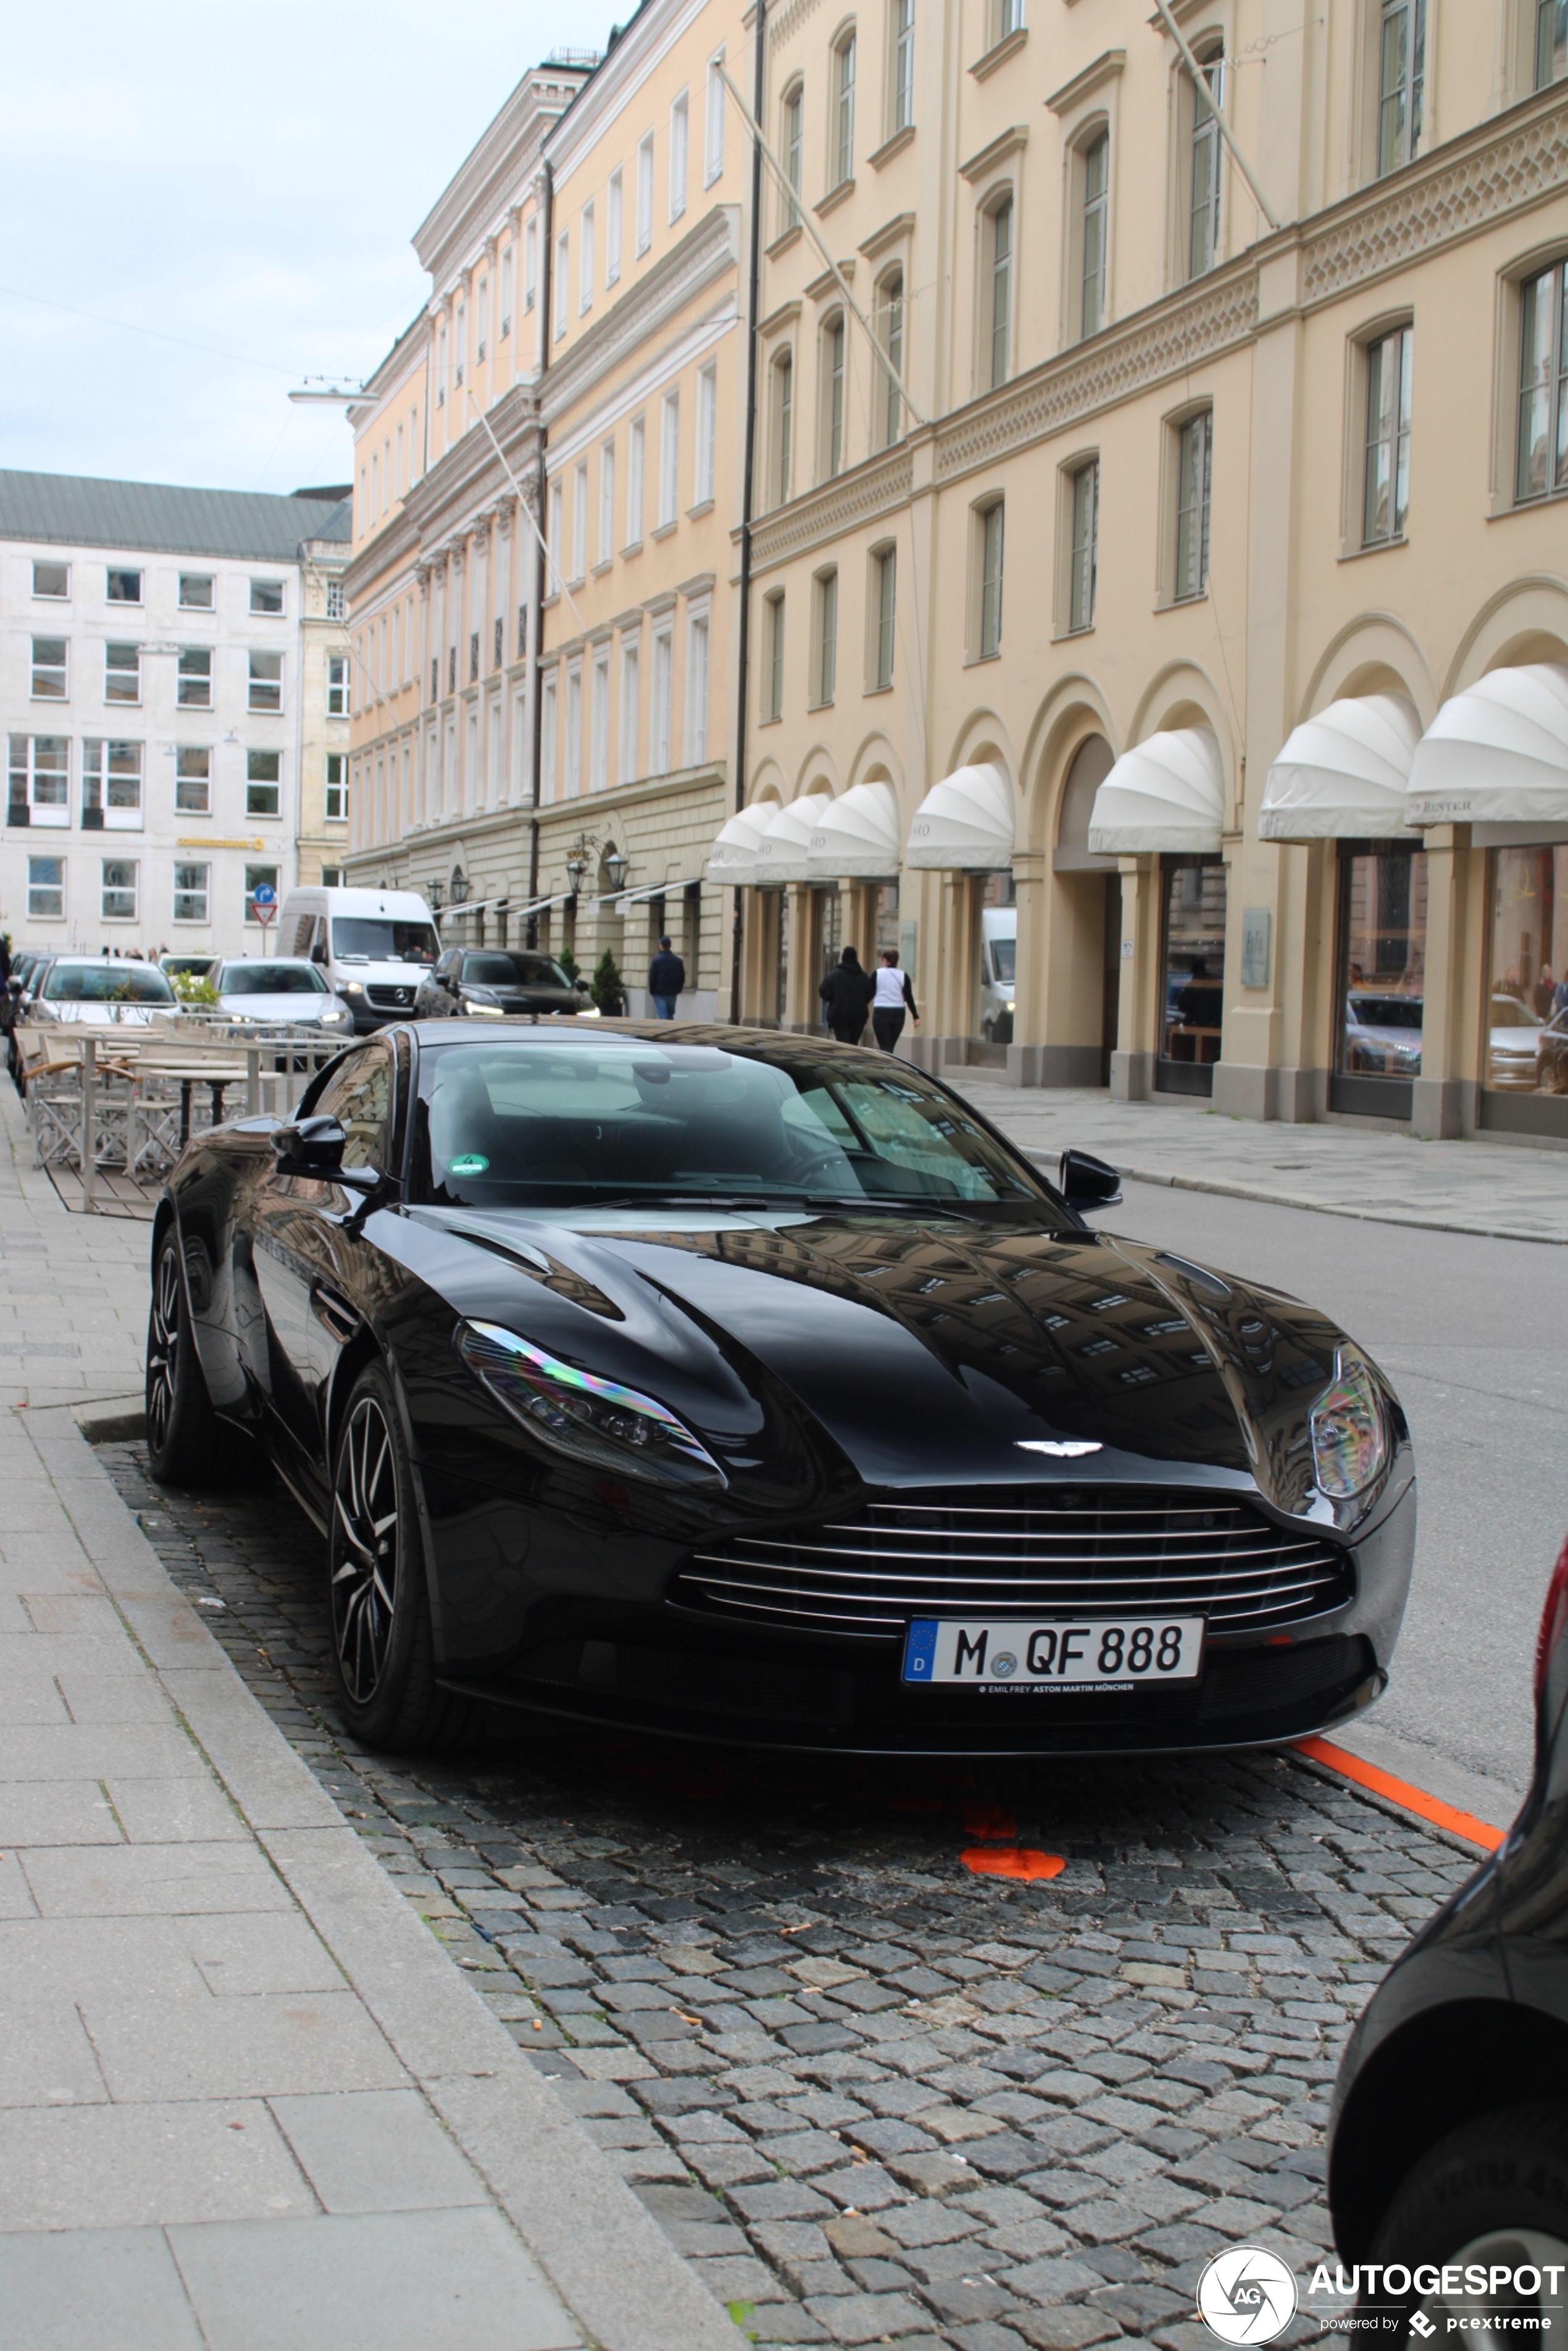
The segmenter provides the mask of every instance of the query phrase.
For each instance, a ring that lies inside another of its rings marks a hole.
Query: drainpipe
[[[735,811],[745,808],[749,703],[752,529],[758,397],[758,332],[760,263],[761,145],[754,139],[752,150],[747,393],[740,553],[740,607],[737,631]],[[744,945],[743,891],[736,886],[732,934],[732,972],[729,1018],[734,1025],[740,1021],[742,958]],[[765,36],[767,0],[756,0],[754,113],[760,122],[765,99]]]
[[[532,766],[528,899],[530,906],[539,894],[539,819],[542,737],[542,683],[541,649],[543,609],[548,581],[544,533],[547,512],[546,428],[542,418],[542,392],[549,361],[553,247],[553,172],[548,159],[543,164],[540,216],[542,231],[539,283],[541,360],[536,380],[539,409],[537,424],[537,516],[535,536],[535,587],[530,667]],[[538,915],[531,912],[527,918],[526,945],[531,948],[538,946]]]

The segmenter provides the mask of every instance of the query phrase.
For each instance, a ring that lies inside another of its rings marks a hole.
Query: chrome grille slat
[[[1271,1627],[1340,1606],[1353,1595],[1354,1579],[1348,1556],[1326,1541],[1276,1528],[1245,1501],[1198,1499],[1182,1489],[1127,1496],[1124,1489],[1076,1487],[969,1497],[943,1495],[870,1503],[862,1514],[781,1533],[742,1534],[691,1557],[672,1583],[671,1597],[681,1604],[803,1630],[882,1637],[902,1631],[911,1615],[946,1610],[1014,1615],[1054,1610],[1201,1610],[1216,1631]]]

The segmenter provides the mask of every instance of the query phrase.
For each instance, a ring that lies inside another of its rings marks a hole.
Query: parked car
[[[414,999],[415,1018],[499,1018],[508,1015],[569,1014],[598,1019],[600,1008],[592,1001],[585,981],[573,982],[553,958],[541,951],[493,948],[448,949],[421,985]]]
[[[322,1531],[340,1707],[359,1737],[396,1747],[441,1739],[474,1696],[570,1718],[767,1745],[933,1753],[1206,1750],[1292,1739],[1359,1712],[1385,1685],[1406,1593],[1416,1517],[1411,1443],[1397,1397],[1376,1366],[1321,1311],[1156,1249],[1092,1230],[1083,1209],[1119,1199],[1115,1170],[1070,1152],[1058,1186],[948,1088],[902,1061],[809,1037],[722,1027],[496,1025],[455,1020],[404,1025],[358,1045],[308,1087],[291,1123],[252,1118],[192,1140],[156,1212],[147,1364],[147,1430],[157,1478],[209,1480],[254,1446],[274,1459]]]
[[[1538,1090],[1551,1093],[1568,1093],[1568,1007],[1564,1007],[1542,1028],[1538,1043],[1536,1081]]]
[[[157,1011],[173,1011],[178,1004],[168,978],[155,963],[59,955],[49,959],[36,985],[24,998],[24,1018],[40,1025],[102,1026],[148,1025]]]
[[[1402,2265],[1407,2292],[1364,2298],[1392,2320],[1401,2341],[1421,2341],[1461,2328],[1466,2335],[1550,2325],[1557,2340],[1568,2315],[1568,1543],[1547,1588],[1534,1663],[1536,1768],[1524,1805],[1503,1844],[1438,1912],[1386,1975],[1358,2022],[1338,2072],[1329,2155],[1329,2195],[1342,2261]],[[1411,2277],[1423,2265],[1458,2275],[1465,2291],[1444,2291],[1441,2276]],[[1533,2273],[1532,2289],[1509,2275],[1521,2262]]]
[[[1534,1090],[1538,1081],[1538,1061],[1543,1022],[1518,997],[1494,992],[1490,999],[1488,1084],[1495,1090]]]
[[[279,957],[258,959],[224,959],[208,975],[219,998],[219,1008],[233,1021],[307,1025],[340,1029],[346,1039],[352,1032],[353,1016],[349,1006],[330,990],[318,967],[306,959]]]
[[[1347,996],[1344,1037],[1346,1071],[1404,1077],[1420,1074],[1423,998],[1354,989]]]
[[[277,943],[280,955],[310,959],[321,971],[329,988],[350,1007],[355,1030],[366,1034],[388,1022],[408,1018],[413,1011],[419,983],[434,964],[440,950],[434,919],[427,902],[417,893],[319,885],[291,889],[283,905],[277,927]]]

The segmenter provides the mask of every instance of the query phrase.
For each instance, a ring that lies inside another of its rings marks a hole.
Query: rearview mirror
[[[329,960],[327,948],[324,943],[319,943],[311,949],[310,959],[315,965],[325,967]]]
[[[1061,1155],[1058,1186],[1069,1205],[1079,1209],[1113,1207],[1122,1203],[1120,1173],[1112,1165],[1081,1150],[1070,1148]]]
[[[325,1176],[340,1171],[347,1137],[340,1122],[329,1115],[317,1115],[276,1129],[270,1140],[281,1173]]]

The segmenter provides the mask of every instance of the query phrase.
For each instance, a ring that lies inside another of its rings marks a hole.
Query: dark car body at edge
[[[1311,1307],[1090,1228],[1053,1193],[1058,1228],[931,1213],[697,1216],[640,1207],[611,1232],[407,1199],[417,1061],[476,1028],[429,1021],[380,1032],[399,1068],[390,1180],[371,1195],[276,1173],[270,1120],[250,1120],[194,1141],[169,1180],[152,1247],[178,1218],[184,1289],[213,1406],[259,1438],[303,1506],[326,1525],[331,1455],[348,1393],[365,1364],[381,1362],[395,1388],[424,1535],[437,1675],[443,1686],[559,1716],[695,1737],[863,1752],[1148,1751],[1206,1749],[1295,1738],[1354,1715],[1383,1689],[1409,1583],[1416,1506],[1409,1432],[1389,1391],[1387,1465],[1354,1504],[1315,1490],[1308,1416],[1344,1336]],[[1208,1622],[1203,1674],[1188,1687],[1074,1695],[905,1687],[900,1667],[909,1616],[972,1611],[1010,1617],[1195,1610]],[[727,1478],[718,1495],[641,1485],[547,1454],[472,1376],[453,1343],[463,1317],[507,1326],[558,1356],[653,1392],[698,1434]],[[780,1058],[851,1050],[776,1034],[690,1026],[680,1040]],[[1094,1445],[1092,1466],[1018,1449],[1044,1436]],[[668,1045],[670,1028],[650,1022],[619,1033]],[[839,1598],[820,1605],[824,1559]],[[1040,1186],[1040,1171],[987,1129]]]

